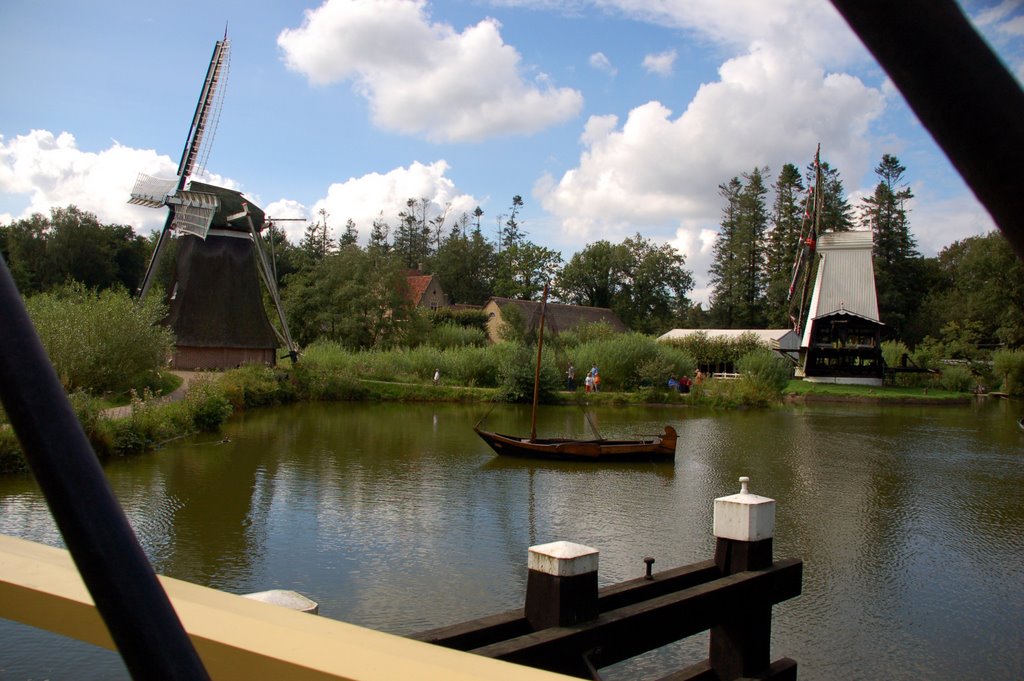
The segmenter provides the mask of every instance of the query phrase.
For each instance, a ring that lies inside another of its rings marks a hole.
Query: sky
[[[365,243],[373,220],[381,215],[393,224],[408,199],[425,199],[449,221],[482,208],[481,229],[493,241],[517,194],[525,203],[518,218],[529,239],[569,257],[600,238],[616,243],[636,234],[678,248],[697,281],[692,299],[707,302],[709,263],[724,204],[717,187],[755,168],[768,168],[770,182],[787,162],[806,169],[820,142],[823,160],[839,171],[852,206],[872,192],[881,155],[895,154],[906,167],[911,227],[923,255],[932,256],[954,241],[995,229],[991,219],[909,109],[898,91],[827,0],[484,0],[423,2],[418,0],[283,0],[256,4],[239,0],[95,0],[3,0],[0,17],[0,224],[72,203],[108,224],[129,224],[144,236],[162,227],[165,212],[126,204],[137,175],[174,178],[215,41],[227,34],[232,48],[223,106],[202,179],[239,190],[274,218],[326,219],[336,237],[351,218]],[[1024,82],[1024,0],[964,0],[960,5],[1017,79]],[[306,222],[281,221],[291,241],[298,243]]]

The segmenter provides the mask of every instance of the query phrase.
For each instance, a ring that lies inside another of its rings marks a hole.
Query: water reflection
[[[528,546],[563,538],[599,547],[603,585],[644,574],[643,556],[656,556],[656,569],[707,559],[712,554],[711,515],[713,498],[737,491],[737,477],[749,474],[753,491],[778,499],[776,556],[801,556],[805,562],[804,595],[777,607],[772,652],[798,659],[802,678],[1018,678],[1024,663],[1018,642],[1024,638],[1024,507],[1019,492],[1024,479],[1024,443],[1012,402],[952,408],[817,406],[766,411],[699,413],[683,409],[624,407],[595,409],[596,427],[607,437],[651,435],[670,422],[681,434],[675,463],[587,464],[497,458],[471,430],[486,409],[478,405],[314,405],[252,413],[230,424],[223,435],[198,437],[150,456],[109,464],[107,475],[158,571],[236,593],[290,587],[320,602],[321,614],[401,634],[522,606]],[[14,653],[0,652],[0,675],[12,678],[60,677],[109,678],[123,674],[116,660],[97,659],[89,646],[63,646],[57,663],[47,659],[48,638],[8,623],[0,623],[0,636]],[[30,479],[0,479],[0,531],[57,545],[60,540]],[[702,656],[707,640],[697,639],[645,657],[631,666],[609,670],[608,679],[655,675]],[[585,415],[577,408],[546,408],[539,415],[539,434],[578,437],[591,432]],[[502,432],[528,432],[529,409],[503,405],[488,414],[488,427]]]

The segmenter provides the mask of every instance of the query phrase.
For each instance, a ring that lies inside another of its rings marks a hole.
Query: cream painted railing
[[[357,681],[379,681],[401,679],[552,681],[567,677],[391,635],[318,616],[298,612],[167,577],[159,578],[212,679],[287,679],[291,681],[346,679]],[[67,551],[0,534],[0,616],[113,650],[113,643]]]

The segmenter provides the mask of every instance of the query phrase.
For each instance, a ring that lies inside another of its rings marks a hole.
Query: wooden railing
[[[661,681],[729,681],[752,678],[768,681],[795,681],[798,663],[788,657],[770,661],[771,607],[802,592],[802,562],[797,559],[774,561],[772,554],[775,501],[748,492],[749,479],[743,476],[741,493],[715,499],[714,526],[716,544],[715,559],[654,573],[653,558],[647,558],[648,576],[597,589],[598,550],[565,541],[531,547],[525,608],[415,634],[418,640],[583,678],[600,679],[600,669],[704,631],[711,632],[708,659],[670,674]]]
[[[532,681],[566,679],[559,675],[383,633],[323,617],[290,610],[167,577],[159,579],[212,680],[256,680],[321,681],[345,679],[355,681],[391,681],[397,679]],[[114,650],[114,643],[67,551],[0,534],[0,617]]]

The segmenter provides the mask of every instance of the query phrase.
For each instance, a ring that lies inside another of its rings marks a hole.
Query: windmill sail
[[[178,168],[179,190],[184,189],[185,182],[193,174],[197,161],[201,158],[205,162],[212,141],[223,100],[223,88],[219,88],[222,77],[226,77],[227,70],[225,66],[229,55],[229,42],[226,38],[216,43],[214,50],[190,129],[188,138]],[[209,140],[204,152],[204,140],[207,136],[208,123],[212,112],[216,112],[213,125],[210,129]]]
[[[127,203],[154,208],[161,208],[167,204],[167,198],[176,188],[177,180],[172,180],[154,177],[140,173],[131,192],[131,197]]]
[[[169,205],[173,207],[173,219],[171,228],[181,233],[191,234],[205,240],[210,229],[213,219],[220,204],[218,197],[214,194],[191,191],[179,191],[167,199]]]
[[[218,205],[216,196],[205,199],[186,192],[186,186],[200,159],[205,165],[223,101],[223,87],[218,87],[226,77],[230,43],[225,35],[215,46],[178,167],[176,180],[167,180],[140,174],[132,191],[129,203],[157,208],[167,206],[168,215],[156,245],[139,291],[140,300],[148,293],[160,259],[167,244],[168,233],[176,229],[205,238]]]

